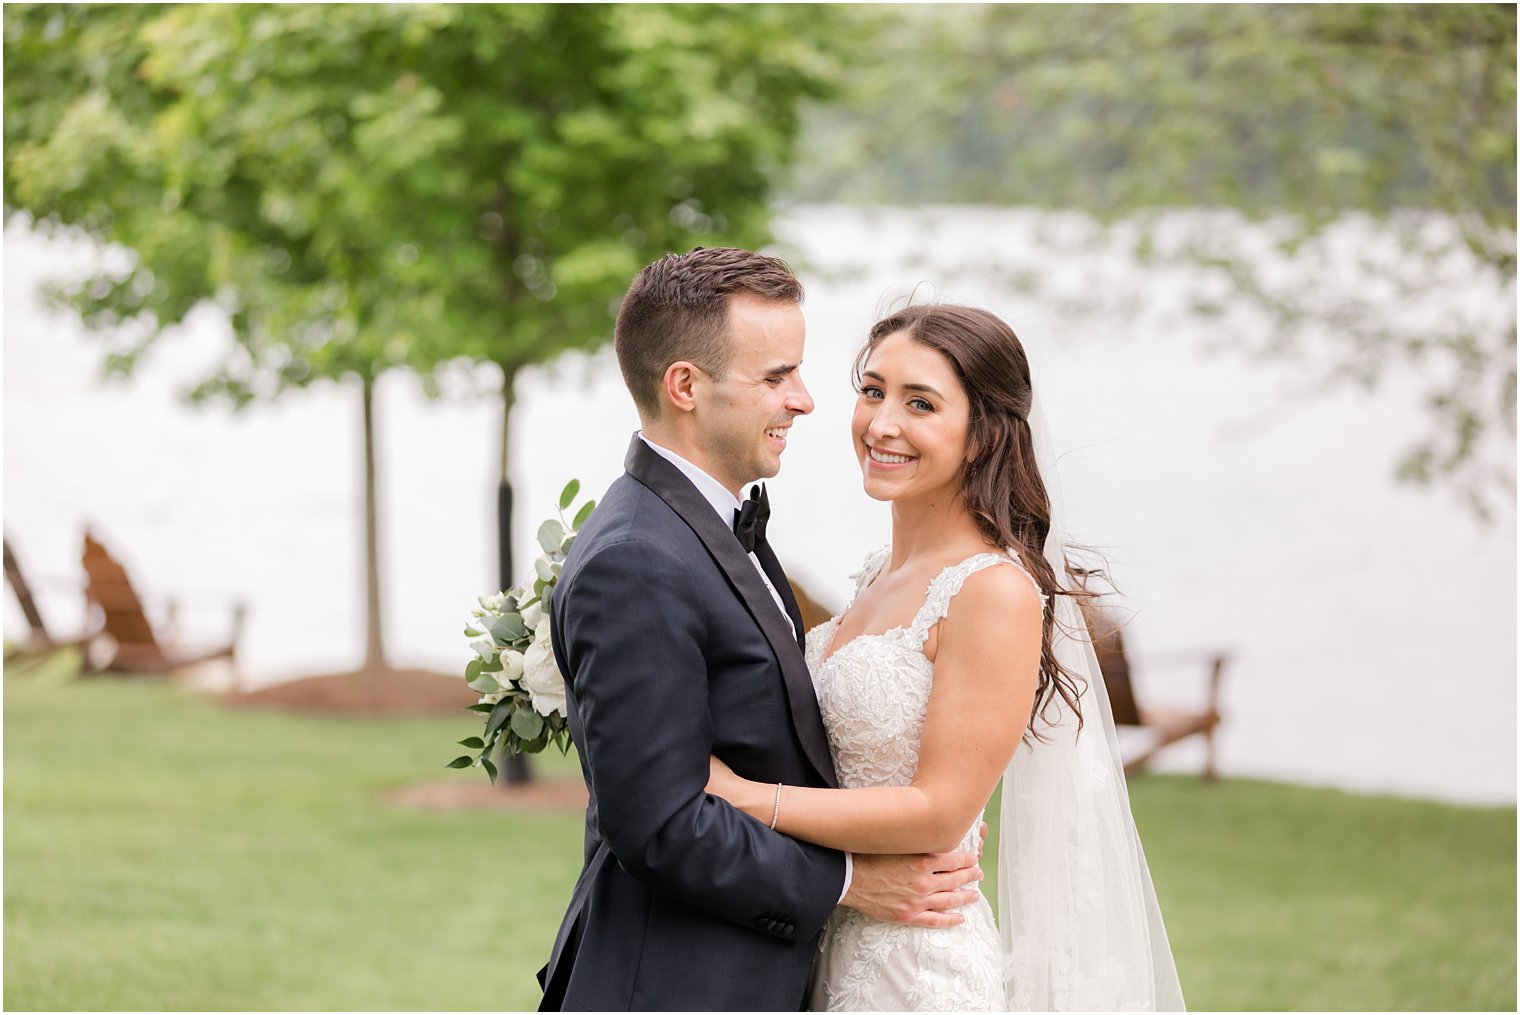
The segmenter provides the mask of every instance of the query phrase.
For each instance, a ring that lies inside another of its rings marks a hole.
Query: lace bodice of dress
[[[818,679],[820,706],[841,787],[909,785],[917,770],[920,744],[934,667],[921,651],[931,629],[946,616],[951,602],[969,576],[993,564],[1007,563],[1023,569],[1016,552],[978,554],[947,568],[929,583],[924,603],[910,623],[880,634],[864,634],[829,652],[841,617],[835,617],[808,633],[807,662]],[[856,574],[856,589],[850,605],[881,571],[890,557],[890,546],[870,554],[863,569]]]

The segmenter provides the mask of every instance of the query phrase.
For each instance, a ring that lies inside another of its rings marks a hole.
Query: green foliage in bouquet
[[[464,633],[476,655],[466,666],[464,675],[469,687],[483,696],[470,710],[486,714],[484,733],[457,742],[480,753],[476,756],[462,755],[448,764],[450,768],[483,767],[493,783],[498,771],[490,756],[500,743],[507,755],[539,752],[552,743],[565,753],[570,746],[563,680],[553,657],[549,625],[553,594],[560,571],[577,533],[595,508],[595,501],[587,501],[568,522],[565,515],[579,494],[580,482],[572,478],[559,497],[559,517],[546,520],[536,533],[542,552],[527,583],[481,599]]]

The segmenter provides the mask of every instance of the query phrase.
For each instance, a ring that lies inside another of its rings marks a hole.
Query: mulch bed
[[[516,786],[492,785],[482,771],[471,769],[461,772],[458,780],[413,785],[393,791],[386,796],[393,802],[404,806],[428,809],[466,810],[511,810],[584,814],[588,800],[586,787],[580,778],[536,779],[528,784]]]
[[[363,715],[403,715],[457,713],[479,700],[479,695],[467,687],[461,676],[416,669],[383,669],[354,671],[312,676],[275,684],[252,691],[227,695],[224,700],[230,705],[264,707],[295,711]]]
[[[306,677],[224,697],[223,702],[236,707],[270,708],[299,712],[364,716],[389,715],[457,714],[480,698],[466,686],[463,677],[414,668],[352,671]],[[537,779],[523,786],[492,785],[483,772],[472,768],[448,780],[415,784],[387,793],[389,801],[405,807],[451,810],[510,810],[583,814],[588,800],[585,785],[579,778]]]

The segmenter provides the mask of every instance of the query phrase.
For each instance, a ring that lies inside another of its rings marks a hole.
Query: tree
[[[383,666],[371,392],[383,371],[409,369],[434,393],[436,372],[460,361],[491,362],[500,369],[503,404],[500,452],[501,580],[511,585],[508,440],[515,378],[523,367],[608,341],[617,298],[643,262],[698,243],[757,246],[767,242],[771,180],[792,154],[800,100],[825,93],[837,62],[829,9],[790,6],[432,5],[192,5],[162,7],[7,5],[4,15],[6,216],[25,212],[40,229],[76,229],[132,252],[127,271],[86,280],[62,295],[90,325],[116,337],[107,368],[124,376],[153,342],[205,302],[223,309],[234,337],[219,368],[189,394],[242,406],[323,380],[349,380],[358,386],[365,423],[368,668]]]
[[[959,201],[1083,209],[1105,223],[1124,222],[1141,259],[1202,264],[1212,268],[1198,304],[1216,312],[1226,303],[1266,311],[1267,326],[1255,325],[1254,350],[1271,356],[1304,350],[1309,333],[1333,333],[1332,376],[1372,385],[1398,356],[1418,360],[1427,374],[1431,433],[1399,466],[1406,479],[1446,482],[1484,512],[1494,496],[1513,497],[1516,372],[1515,316],[1516,14],[1512,5],[1008,5],[872,10],[878,58],[850,73],[843,101],[817,110],[808,129],[805,158],[794,188],[806,198],[888,202]],[[1273,282],[1255,252],[1238,248],[1209,218],[1192,234],[1170,244],[1152,228],[1160,210],[1179,207],[1229,209],[1263,223],[1304,268],[1288,286]],[[1332,282],[1333,232],[1354,215],[1370,218],[1405,256],[1374,259],[1369,270],[1392,297],[1337,291]],[[1387,309],[1421,301],[1451,284],[1453,272],[1477,272],[1509,308],[1496,314],[1449,313],[1434,323]]]

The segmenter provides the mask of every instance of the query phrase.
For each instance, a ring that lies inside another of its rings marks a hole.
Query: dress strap
[[[885,544],[868,554],[860,570],[851,575],[856,584],[850,600],[844,610],[840,611],[840,617],[852,606],[861,593],[880,573],[890,558],[892,544]]]
[[[1011,564],[1027,577],[1040,597],[1043,609],[1047,603],[1047,598],[1032,575],[1025,569],[1017,552],[1011,548],[1004,553],[986,552],[975,555],[945,569],[929,583],[925,601],[907,629],[908,639],[916,647],[921,649],[930,631],[948,612],[951,601],[971,575],[987,567],[1000,563]]]

